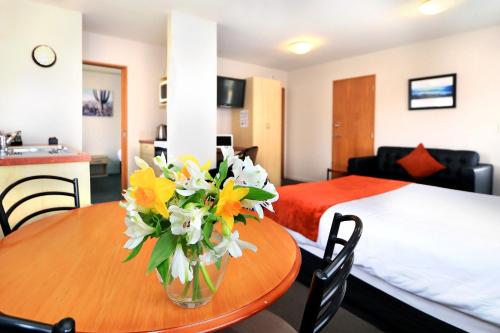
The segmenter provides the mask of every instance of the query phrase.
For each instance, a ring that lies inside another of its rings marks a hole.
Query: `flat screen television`
[[[222,107],[237,108],[243,108],[244,106],[245,89],[246,81],[241,79],[236,79],[227,77],[217,76],[217,105]]]

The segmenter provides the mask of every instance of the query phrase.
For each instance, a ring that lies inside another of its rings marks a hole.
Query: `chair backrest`
[[[324,268],[316,270],[313,275],[310,290],[300,328],[299,333],[316,333],[322,330],[328,323],[338,310],[346,293],[347,281],[353,263],[354,255],[354,250],[361,236],[362,230],[362,222],[357,216],[351,215],[343,215],[336,213],[334,217],[328,241],[323,260]],[[338,232],[341,223],[347,221],[354,221],[354,229],[348,240],[338,238]],[[339,253],[334,257],[334,250],[337,245],[342,247]]]
[[[78,178],[70,179],[58,176],[48,175],[39,175],[35,176],[32,176],[20,179],[8,186],[0,195],[0,224],[5,237],[6,236],[17,229],[29,220],[39,215],[50,212],[56,211],[69,210],[80,207],[78,183]],[[50,191],[34,193],[22,198],[13,204],[5,211],[4,200],[8,193],[17,186],[28,181],[40,180],[45,179],[70,183],[73,185],[73,193],[60,191]],[[46,208],[32,213],[24,217],[12,227],[10,226],[9,219],[14,210],[24,203],[32,199],[43,196],[68,196],[74,198],[74,207],[67,206]]]
[[[0,312],[0,332],[19,333],[75,333],[75,323],[74,319],[70,318],[65,318],[58,322],[53,325],[38,322],[16,317],[11,316],[4,314]]]
[[[238,155],[243,159],[247,156],[251,159],[254,164],[256,163],[257,156],[258,150],[258,146],[254,146],[247,148],[240,152]]]

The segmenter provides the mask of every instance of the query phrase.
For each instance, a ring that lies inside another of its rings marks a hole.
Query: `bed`
[[[276,213],[273,217],[287,229],[297,241],[304,255],[301,275],[304,282],[310,276],[323,254],[334,213],[353,214],[362,218],[364,227],[363,234],[357,249],[345,303],[347,309],[387,331],[424,332],[500,332],[500,261],[496,258],[500,250],[500,197],[447,189],[419,184],[359,176],[349,176],[329,181],[288,186],[279,188],[280,198],[275,208]],[[344,237],[351,231],[341,227],[339,234]]]

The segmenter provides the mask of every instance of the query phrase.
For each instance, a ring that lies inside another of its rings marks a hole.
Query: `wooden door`
[[[375,103],[375,75],[366,76],[333,81],[333,125],[332,136],[333,140],[332,149],[332,167],[334,171],[341,172],[346,172],[349,158],[356,157],[373,155],[374,149],[374,125]]]

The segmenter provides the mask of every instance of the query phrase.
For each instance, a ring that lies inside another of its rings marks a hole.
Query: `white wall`
[[[68,145],[74,149],[81,150],[82,146],[81,96],[82,86],[82,20],[81,13],[20,0],[16,1],[0,0],[0,130],[5,131],[22,130],[24,144],[46,144],[50,136],[58,137],[60,143]],[[52,47],[57,55],[57,62],[51,68],[43,68],[35,64],[31,57],[31,53],[34,47],[40,44],[46,44]]]
[[[167,133],[168,151],[169,156],[179,156],[187,154],[192,154],[198,158],[202,164],[209,159],[214,167],[216,162],[216,142],[217,120],[216,106],[217,90],[216,80],[217,70],[217,26],[215,22],[203,19],[184,13],[173,11],[168,15],[167,44],[167,70],[168,84],[167,121],[168,129]]]
[[[158,96],[159,82],[165,71],[166,52],[164,46],[143,43],[84,31],[83,38],[83,59],[88,60],[127,66],[128,70],[128,146],[129,174],[135,169],[134,156],[139,156],[139,140],[154,138],[157,125],[165,122],[165,107],[160,107]]]
[[[217,64],[217,74],[220,76],[224,76],[241,79],[245,79],[254,76],[264,77],[281,81],[282,85],[286,88],[287,84],[287,72],[275,69],[246,63],[219,57]],[[233,112],[237,117],[240,109],[217,108],[217,132],[223,134],[228,134],[232,132],[232,118]]]
[[[290,72],[288,78],[288,88],[287,177],[305,180],[315,180],[324,179],[326,170],[331,164],[332,80],[376,73],[376,101],[375,146],[388,145],[415,146],[421,141],[428,147],[475,150],[479,152],[482,162],[495,164],[495,193],[500,194],[500,41],[500,26],[476,31],[331,62]],[[407,86],[409,78],[451,73],[457,72],[457,109],[452,109],[409,112],[407,108]]]
[[[106,155],[108,158],[108,173],[113,174],[120,173],[120,165],[117,153],[121,147],[121,71],[118,69],[87,65],[83,65],[83,89],[91,89],[108,90],[112,92],[113,106],[113,115],[110,117],[105,117],[83,116],[83,143],[82,150],[93,155]]]

